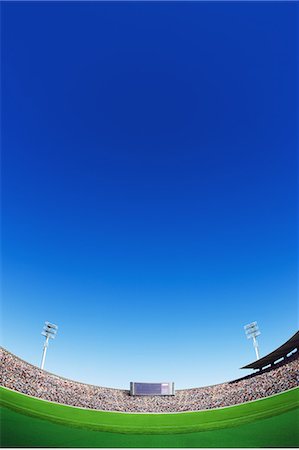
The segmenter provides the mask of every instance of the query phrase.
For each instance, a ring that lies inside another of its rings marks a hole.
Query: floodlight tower
[[[58,326],[49,322],[46,321],[42,332],[41,334],[46,337],[44,344],[42,358],[40,368],[43,369],[44,367],[45,360],[47,349],[49,344],[49,340],[50,338],[53,339],[56,337],[57,329],[58,331]]]
[[[245,333],[248,339],[252,338],[253,340],[253,344],[255,351],[257,361],[260,357],[259,352],[258,342],[256,338],[257,336],[261,334],[261,333],[259,330],[259,328],[256,321],[244,326]]]

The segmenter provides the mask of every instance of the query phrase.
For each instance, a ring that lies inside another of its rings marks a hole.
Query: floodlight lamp
[[[255,349],[257,359],[259,359],[259,356],[258,343],[256,339],[256,337],[260,335],[261,333],[258,326],[257,321],[255,321],[251,323],[244,326],[244,329],[247,339],[253,339],[253,345]]]
[[[52,329],[50,328],[44,327],[44,331],[48,332],[49,333],[56,334],[57,330],[56,329]]]
[[[58,329],[58,326],[49,322],[45,322],[45,324],[48,328],[57,329]]]
[[[45,326],[44,329],[45,330],[49,332],[54,333],[56,332],[56,329]]]
[[[254,323],[249,324],[244,327],[246,335],[253,335],[259,332],[259,328],[258,327],[257,322],[252,322]]]
[[[45,322],[45,324],[43,328],[43,330],[41,334],[47,338],[47,339],[52,338],[53,340],[56,336],[57,330],[58,327],[56,325],[52,324],[48,323],[50,322]]]
[[[250,330],[248,329],[252,328],[253,324],[247,324],[249,325],[245,325],[244,328],[246,330]]]
[[[43,369],[47,350],[49,343],[49,339],[55,339],[58,328],[58,326],[47,321],[46,321],[43,328],[43,331],[40,333],[46,338],[44,344],[42,359],[40,368]]]

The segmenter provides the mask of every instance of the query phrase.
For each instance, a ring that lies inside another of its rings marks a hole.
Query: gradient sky
[[[57,339],[50,344],[45,369],[73,379],[106,386],[128,388],[130,381],[174,381],[177,389],[223,382],[247,373],[238,369],[255,358],[253,347],[245,338],[243,325],[257,319],[262,333],[259,340],[262,356],[288,339],[298,328],[297,176],[298,112],[297,3],[289,2],[176,2],[5,3],[1,3],[2,39],[2,346],[34,364],[40,364],[43,340],[40,333],[45,319],[60,325]]]

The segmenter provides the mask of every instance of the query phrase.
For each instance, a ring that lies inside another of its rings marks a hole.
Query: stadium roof
[[[241,368],[242,369],[260,369],[268,365],[273,363],[279,359],[285,356],[296,348],[299,349],[299,330],[286,342],[278,348],[272,352],[265,356]]]

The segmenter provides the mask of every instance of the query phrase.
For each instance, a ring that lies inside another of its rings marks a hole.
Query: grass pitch
[[[74,408],[37,399],[1,388],[1,447],[295,447],[299,446],[299,388],[271,397],[253,402],[226,408],[188,413],[164,414],[132,414],[107,412]]]

